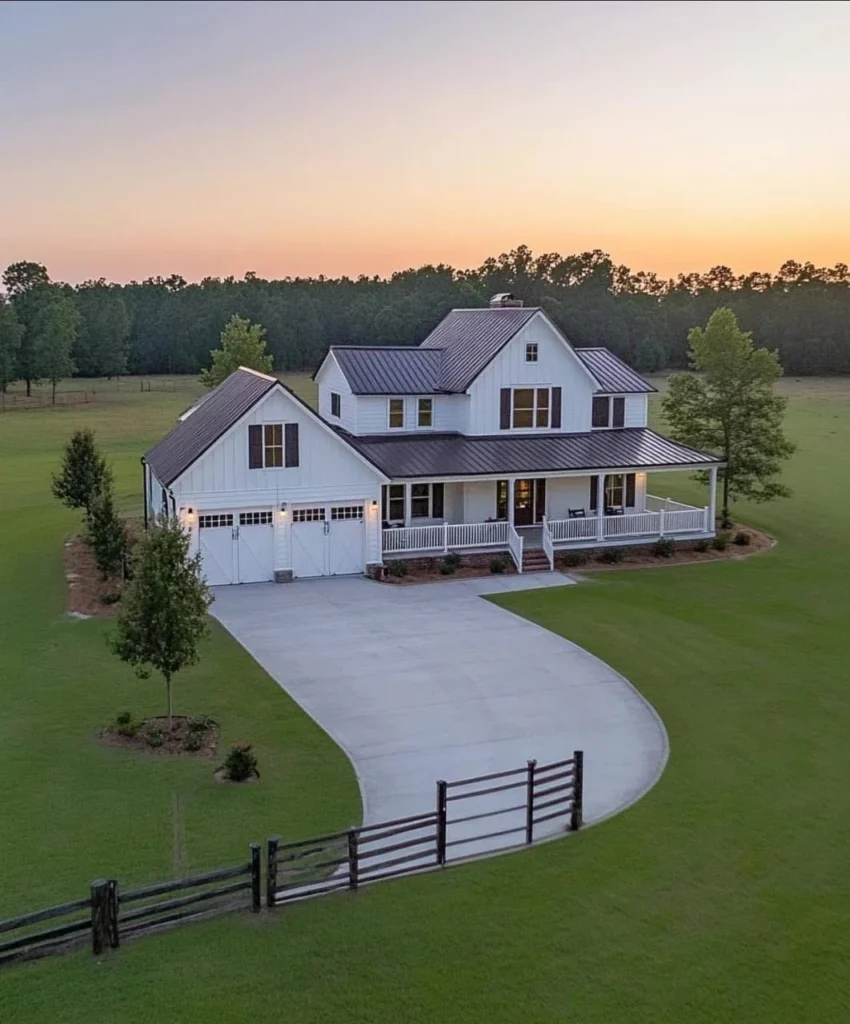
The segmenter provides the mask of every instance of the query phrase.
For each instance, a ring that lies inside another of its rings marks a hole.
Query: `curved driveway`
[[[388,586],[357,577],[217,588],[212,613],[349,755],[359,776],[366,824],[422,813],[434,806],[436,779],[450,780],[518,767],[532,757],[543,763],[565,759],[578,747],[585,751],[585,821],[590,824],[625,808],[656,782],[668,756],[666,734],[655,712],[628,682],[603,662],[572,643],[481,598],[480,593],[572,583],[566,576],[546,574],[412,586]],[[491,797],[495,806],[519,802],[523,797],[511,791]],[[551,835],[564,828],[556,821],[547,823]],[[472,844],[463,853],[481,852],[487,846]]]

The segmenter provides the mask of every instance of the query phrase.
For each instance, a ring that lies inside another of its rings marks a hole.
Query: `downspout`
[[[170,497],[172,505],[172,516],[176,517],[177,514],[176,509],[176,500],[171,489],[168,489],[168,496]]]
[[[143,482],[144,512],[144,527],[147,532],[149,522],[149,502],[147,465],[144,455],[140,459],[142,468]]]

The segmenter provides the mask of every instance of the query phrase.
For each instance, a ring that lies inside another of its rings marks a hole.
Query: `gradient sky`
[[[616,261],[668,275],[725,262],[737,270],[774,269],[787,257],[827,264],[850,259],[850,2],[819,3],[529,3],[155,3],[0,3],[0,267],[20,258],[46,262],[54,278],[73,281],[102,276],[118,281],[176,272],[190,279],[255,271],[264,276],[377,273],[433,261],[468,266],[524,242],[536,251],[605,249]]]

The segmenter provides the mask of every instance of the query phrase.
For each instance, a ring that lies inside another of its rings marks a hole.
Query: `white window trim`
[[[607,422],[605,426],[593,426],[593,413],[591,404],[591,430],[619,430],[625,428],[626,415],[625,394],[610,393],[608,394],[595,394],[592,399],[606,399],[608,404],[608,411]],[[624,402],[623,411],[623,426],[614,426],[613,421],[614,399],[622,398]]]
[[[387,499],[386,504],[387,522],[394,523],[405,523],[405,513],[407,500],[406,487],[408,485],[402,484],[389,483],[385,485],[387,488]],[[391,512],[392,502],[402,500],[402,516],[393,518]],[[392,498],[390,492],[393,487],[402,488],[402,493],[401,498]]]
[[[539,360],[539,344],[536,342],[527,342],[525,348],[525,362],[530,363],[537,363]],[[533,358],[529,358],[530,352],[533,348]]]
[[[341,395],[339,392],[331,391],[330,396],[330,414],[336,418],[341,418]],[[334,412],[334,405],[336,404],[338,411]]]
[[[263,421],[261,425],[262,427],[262,435],[263,469],[279,469],[284,468],[285,464],[286,450],[286,434],[285,423],[281,421]],[[275,427],[280,427],[281,435],[281,443],[280,447],[281,453],[281,462],[280,466],[273,466],[268,464],[266,460],[267,448],[276,446],[267,446],[266,443],[265,431],[268,426]]]
[[[410,516],[411,520],[433,519],[433,483],[428,482],[409,483],[410,491]],[[421,498],[415,499],[413,495],[413,488],[423,486],[428,488],[428,493],[427,497],[428,505],[428,510],[427,515],[422,516],[414,515],[413,510],[413,504],[414,500],[424,500]]]
[[[416,421],[417,429],[429,430],[434,428],[435,420],[435,404],[433,396],[417,396],[416,401]],[[421,401],[426,401],[430,403],[431,420],[430,424],[423,425],[420,421],[421,412],[420,405]]]
[[[553,385],[538,385],[519,385],[511,387],[511,431],[530,432],[551,429],[552,413],[552,397]],[[532,390],[534,394],[533,419],[533,424],[529,427],[519,427],[514,425],[515,403],[515,392],[519,390]],[[536,426],[538,406],[537,403],[538,399],[537,397],[538,391],[545,391],[549,393],[548,419],[546,427]]]
[[[406,402],[404,396],[389,396],[387,400],[387,429],[391,431],[406,429],[406,421],[407,417]],[[402,415],[402,422],[400,426],[394,426],[391,422],[391,408],[394,401],[401,401]]]

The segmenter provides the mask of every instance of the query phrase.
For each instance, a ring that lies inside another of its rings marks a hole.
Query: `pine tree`
[[[126,531],[123,522],[116,512],[111,480],[107,479],[93,500],[87,514],[87,539],[93,553],[97,567],[104,579],[117,575],[123,566],[127,543]]]
[[[111,483],[111,473],[104,458],[98,450],[93,433],[90,429],[85,428],[75,432],[65,446],[62,465],[60,471],[54,475],[52,483],[52,494],[70,508],[90,509],[96,496]]]
[[[213,599],[203,579],[200,554],[189,555],[190,536],[177,519],[163,516],[154,521],[141,543],[134,565],[134,576],[124,589],[116,631],[111,648],[120,659],[134,666],[140,677],[147,678],[153,669],[161,674],[166,685],[169,732],[172,725],[172,677],[182,669],[199,661],[198,645],[208,632],[207,611]]]
[[[234,314],[226,324],[220,336],[221,347],[211,351],[212,365],[201,372],[201,382],[208,388],[216,387],[241,365],[264,373],[271,373],[273,362],[272,356],[266,351],[265,330],[261,324],[253,324],[246,319]]]

